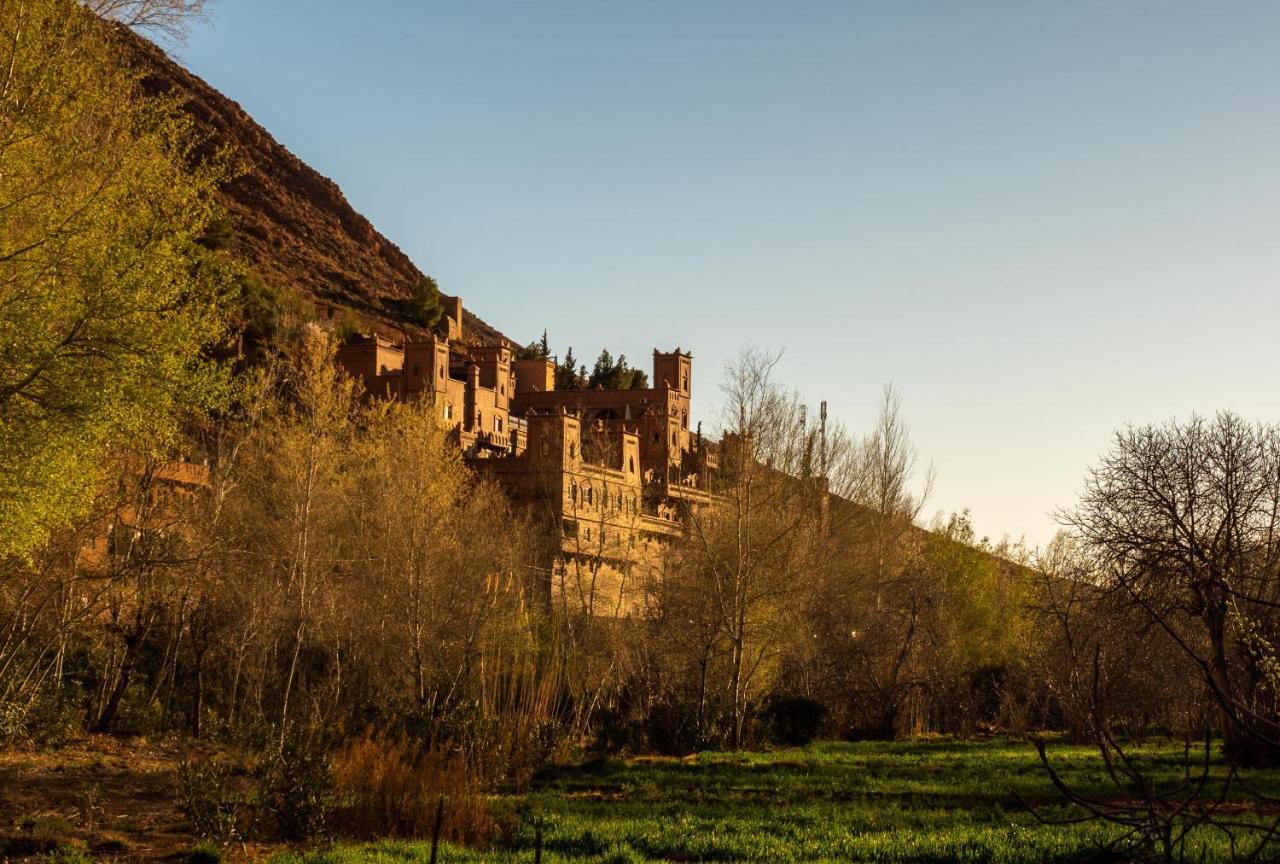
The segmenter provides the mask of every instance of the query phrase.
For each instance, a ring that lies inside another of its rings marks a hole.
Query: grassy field
[[[801,749],[749,754],[705,753],[691,758],[612,761],[556,772],[528,794],[496,798],[494,808],[521,816],[514,831],[488,851],[443,847],[440,858],[446,862],[532,862],[535,820],[544,825],[544,862],[734,861],[783,862],[1071,862],[1116,860],[1100,851],[1113,830],[1096,823],[1059,826],[1041,824],[1019,803],[1019,796],[1051,815],[1066,815],[1030,744],[994,739],[982,742],[822,743]],[[383,842],[310,853],[277,854],[273,864],[354,864],[358,862],[427,862],[430,849],[423,843]],[[1050,748],[1054,763],[1073,787],[1114,795],[1093,749],[1061,745]],[[1157,743],[1140,751],[1156,773],[1171,781],[1180,775],[1181,747]],[[1220,860],[1225,850],[1218,838],[1209,838],[1208,860]],[[1253,777],[1272,793],[1280,791],[1280,776]]]

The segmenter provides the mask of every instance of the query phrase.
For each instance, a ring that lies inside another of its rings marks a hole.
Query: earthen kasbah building
[[[373,395],[396,399],[430,399],[454,435],[469,465],[499,482],[516,501],[547,527],[543,588],[545,600],[552,606],[607,616],[626,616],[638,611],[650,586],[661,576],[665,546],[685,530],[687,514],[712,502],[709,483],[718,466],[715,447],[690,428],[692,357],[688,352],[653,352],[652,388],[616,390],[556,390],[554,361],[542,359],[516,360],[509,345],[471,346],[463,341],[461,299],[447,297],[440,334],[397,342],[378,335],[354,337],[339,349],[339,362]]]

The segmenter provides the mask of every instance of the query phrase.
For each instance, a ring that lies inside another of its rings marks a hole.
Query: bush
[[[58,836],[53,832],[46,829],[23,829],[0,838],[0,851],[4,852],[3,859],[26,857],[51,852],[59,846]]]
[[[338,822],[357,835],[374,836],[426,837],[432,834],[440,801],[444,800],[441,836],[448,840],[472,844],[487,841],[492,835],[495,824],[484,797],[481,783],[462,755],[435,749],[425,749],[403,736],[377,738],[369,734],[348,742],[335,755],[333,762],[334,792],[341,803]]]
[[[223,843],[235,838],[237,821],[238,799],[231,787],[229,768],[207,759],[181,761],[178,769],[179,789],[179,808],[190,823],[193,832],[197,837]]]
[[[770,702],[761,715],[771,743],[789,746],[802,746],[811,742],[818,735],[826,718],[827,710],[823,703],[805,697],[790,696],[776,698]]]
[[[59,845],[55,849],[39,857],[40,864],[94,864],[93,859],[76,847],[65,845]]]
[[[82,729],[82,716],[79,704],[80,693],[76,687],[66,687],[53,691],[40,692],[31,702],[6,701],[0,700],[0,741],[28,741],[40,747],[57,746],[64,743]]]
[[[198,845],[191,850],[185,858],[186,864],[220,864],[222,857],[221,849],[215,845],[206,843]]]
[[[683,703],[660,702],[651,707],[647,715],[645,724],[649,747],[655,752],[665,755],[685,755],[693,752],[703,746],[702,734],[698,728],[696,707]]]
[[[266,765],[260,784],[260,801],[274,821],[274,832],[279,839],[290,841],[307,840],[322,834],[325,826],[325,817],[331,792],[329,760],[323,749],[313,742],[300,738],[291,738],[276,759]]]

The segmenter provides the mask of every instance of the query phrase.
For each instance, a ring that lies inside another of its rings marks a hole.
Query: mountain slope
[[[144,84],[154,92],[176,92],[213,147],[230,147],[239,174],[222,188],[222,201],[236,231],[232,249],[265,280],[278,288],[303,292],[324,313],[349,308],[385,330],[413,332],[396,305],[423,274],[411,260],[348,203],[338,186],[295,156],[234,102],[168,57],[160,47],[121,28],[121,37],[145,73]],[[506,337],[466,309],[464,331],[469,342],[490,345]]]

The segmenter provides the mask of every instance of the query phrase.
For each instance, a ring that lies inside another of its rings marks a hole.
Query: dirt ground
[[[177,802],[177,768],[180,756],[176,745],[139,738],[89,736],[54,749],[0,749],[0,861],[34,861],[53,844],[77,847],[97,861],[184,861],[195,843]],[[243,860],[260,858],[269,850],[238,848],[227,849],[224,860]]]

